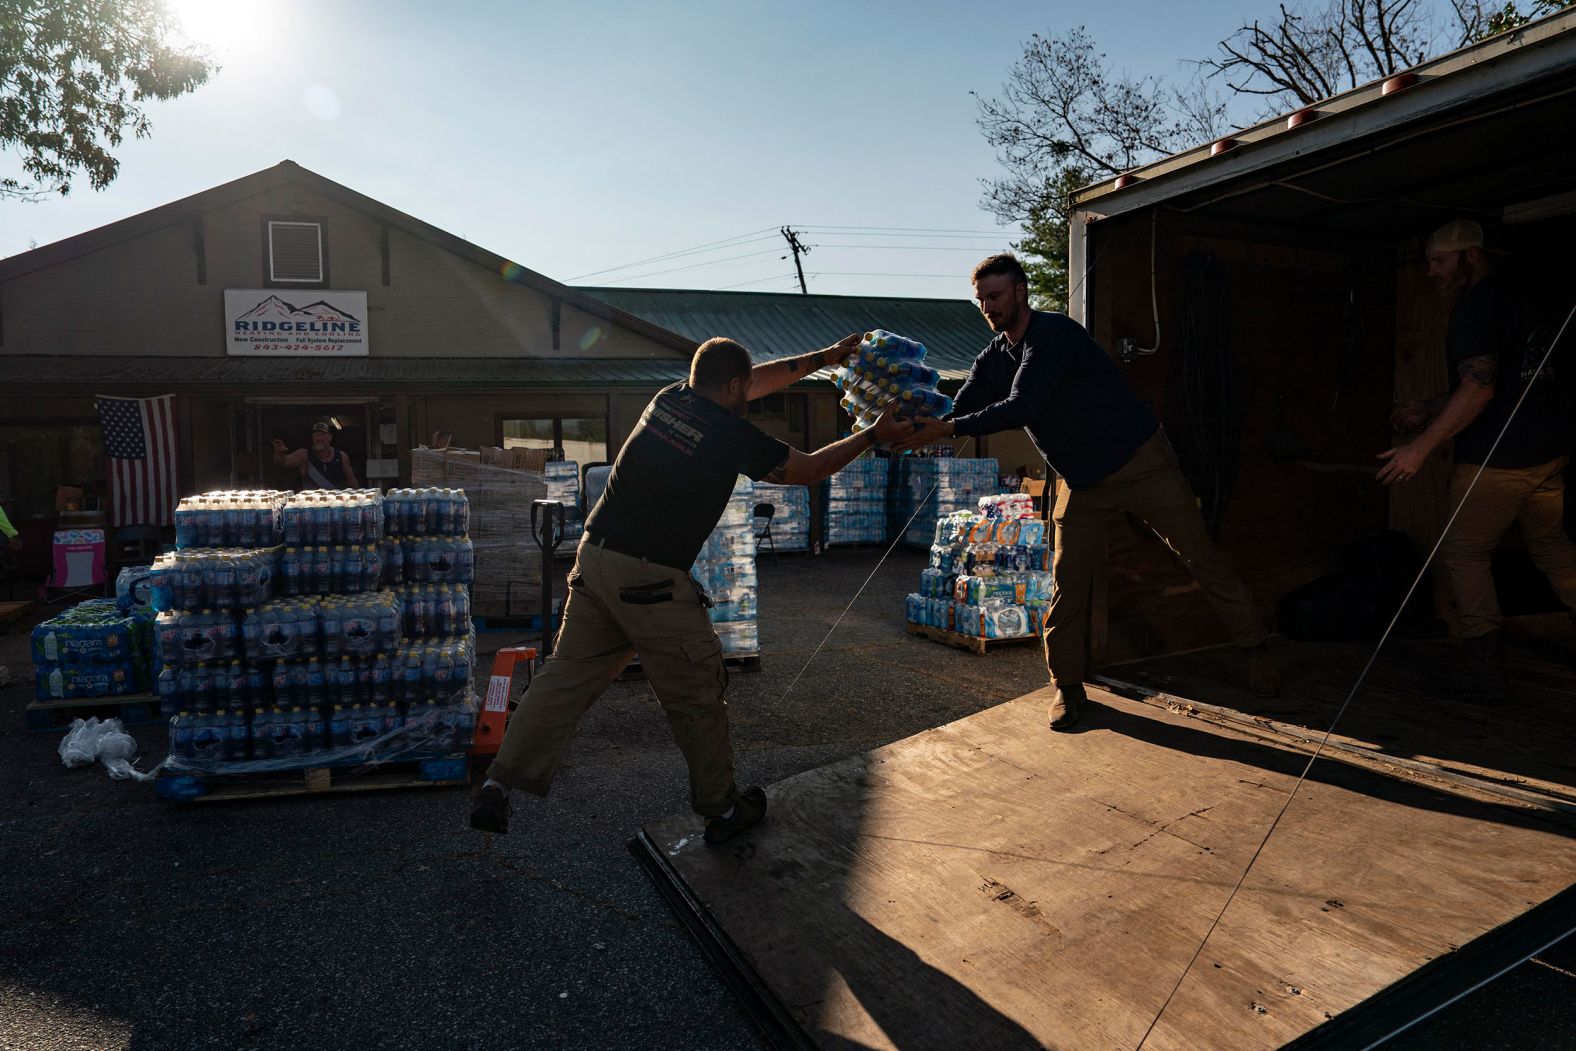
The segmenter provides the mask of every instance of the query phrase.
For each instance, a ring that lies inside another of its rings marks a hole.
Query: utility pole
[[[802,294],[808,294],[806,282],[800,261],[800,256],[809,254],[810,248],[802,244],[795,233],[790,227],[784,226],[779,230],[787,241],[793,254]]]

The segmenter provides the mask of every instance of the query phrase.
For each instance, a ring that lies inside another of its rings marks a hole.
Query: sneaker
[[[717,816],[705,818],[704,839],[707,844],[716,845],[724,843],[739,833],[758,823],[765,816],[767,799],[761,787],[751,787],[740,793],[735,802],[732,815],[728,817]]]
[[[497,787],[483,785],[473,796],[473,807],[470,817],[470,824],[473,829],[502,835],[507,833],[510,811],[510,807],[505,793]]]
[[[1076,723],[1087,698],[1081,685],[1074,687],[1057,687],[1050,705],[1048,714],[1050,730],[1061,731],[1069,728]]]

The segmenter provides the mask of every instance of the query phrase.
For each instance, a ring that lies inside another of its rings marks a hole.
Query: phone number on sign
[[[365,351],[362,344],[311,342],[258,341],[249,343],[248,349],[255,351],[336,353],[348,350]]]

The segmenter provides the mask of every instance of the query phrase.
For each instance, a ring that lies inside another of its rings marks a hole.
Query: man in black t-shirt
[[[973,272],[975,298],[995,337],[976,358],[947,420],[928,423],[897,446],[905,448],[956,435],[982,436],[1022,427],[1062,481],[1054,508],[1053,592],[1044,632],[1045,657],[1054,692],[1048,715],[1051,730],[1066,730],[1076,722],[1084,702],[1095,575],[1113,519],[1120,510],[1139,516],[1176,552],[1248,657],[1249,686],[1261,697],[1278,693],[1278,673],[1266,646],[1267,632],[1247,589],[1210,539],[1193,493],[1153,412],[1136,394],[1113,361],[1080,324],[1063,314],[1030,309],[1026,274],[1014,256],[1003,254],[985,259]]]
[[[737,790],[723,690],[727,679],[719,641],[705,611],[711,604],[688,570],[725,508],[739,474],[779,484],[806,485],[830,476],[864,451],[908,432],[915,424],[885,415],[875,426],[809,454],[794,450],[742,418],[748,402],[770,394],[821,368],[841,364],[858,348],[857,333],[822,351],[752,367],[750,353],[735,341],[717,338],[703,343],[693,357],[689,380],[658,392],[618,455],[603,494],[591,511],[569,580],[569,590],[554,651],[509,719],[505,737],[472,809],[471,826],[484,831],[506,833],[510,788],[545,796],[578,720],[636,653],[689,766],[691,806],[705,818],[705,841],[719,844],[760,820],[766,808],[762,789]]]
[[[1459,505],[1472,485],[1471,499],[1461,509],[1438,552],[1451,581],[1457,608],[1457,626],[1467,663],[1467,688],[1474,698],[1486,701],[1503,700],[1506,693],[1500,611],[1490,569],[1493,550],[1512,523],[1519,522],[1527,550],[1576,617],[1576,549],[1564,532],[1564,470],[1569,460],[1571,407],[1554,362],[1537,372],[1548,351],[1548,337],[1527,324],[1505,280],[1491,273],[1480,225],[1458,220],[1435,231],[1425,247],[1430,278],[1445,295],[1454,297],[1444,346],[1452,375],[1452,390],[1433,399],[1400,403],[1392,416],[1398,430],[1419,435],[1381,454],[1387,462],[1377,475],[1386,486],[1409,481],[1443,443],[1453,438],[1455,463],[1450,486],[1451,506]]]

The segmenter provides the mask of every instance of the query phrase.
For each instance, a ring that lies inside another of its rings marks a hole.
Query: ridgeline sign
[[[235,356],[301,356],[305,357],[368,356],[367,292],[312,291],[305,294],[286,292],[289,301],[273,290],[224,290],[227,354]]]

